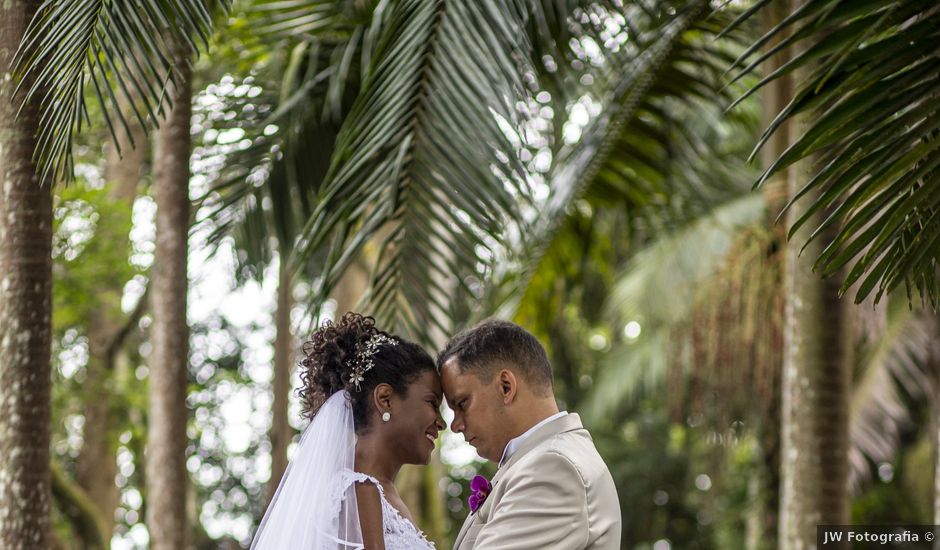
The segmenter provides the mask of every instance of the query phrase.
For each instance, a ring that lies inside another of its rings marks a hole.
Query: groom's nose
[[[463,433],[465,426],[462,417],[461,413],[455,413],[454,418],[451,423],[451,431],[455,433]]]

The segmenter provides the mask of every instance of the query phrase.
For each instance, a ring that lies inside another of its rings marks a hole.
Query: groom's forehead
[[[478,380],[474,373],[470,371],[464,371],[456,362],[448,361],[444,366],[441,372],[441,381],[445,394],[449,394],[459,392],[464,392],[475,386]]]
[[[442,383],[444,394],[448,401],[453,402],[469,397],[478,393],[486,386],[475,371],[471,371],[457,372],[456,370],[448,377],[442,377]]]

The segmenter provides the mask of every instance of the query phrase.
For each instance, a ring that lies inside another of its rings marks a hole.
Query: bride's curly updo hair
[[[351,397],[356,433],[361,433],[367,429],[372,392],[379,383],[388,383],[397,394],[406,396],[410,384],[426,371],[436,372],[435,363],[428,353],[418,345],[399,337],[377,330],[374,318],[349,311],[336,323],[328,321],[319,328],[303,346],[304,358],[300,361],[302,387],[298,392],[303,402],[305,416],[312,418],[327,399],[338,391],[347,390]],[[379,334],[384,335],[398,344],[380,343],[371,356],[373,367],[362,375],[362,380],[357,388],[351,379],[357,354],[371,338]]]

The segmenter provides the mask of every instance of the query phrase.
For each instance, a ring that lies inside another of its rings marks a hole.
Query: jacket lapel
[[[459,550],[461,544],[466,535],[469,528],[475,519],[475,514],[471,513],[467,517],[461,528],[459,533],[455,540],[454,546],[454,550]]]

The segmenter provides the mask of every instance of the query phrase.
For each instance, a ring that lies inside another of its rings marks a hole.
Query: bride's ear
[[[391,404],[391,399],[393,392],[393,388],[388,384],[384,383],[380,383],[373,389],[373,404],[380,417],[384,412],[390,412]]]

